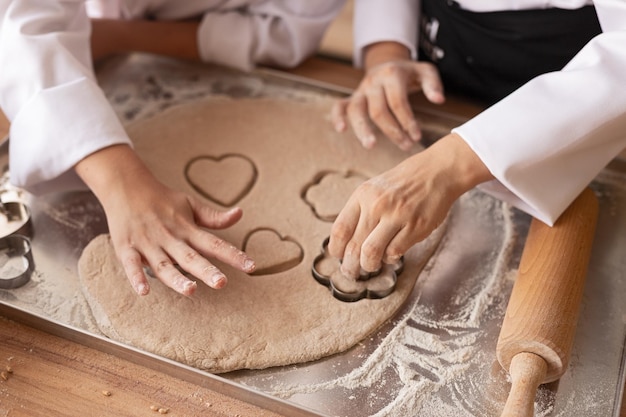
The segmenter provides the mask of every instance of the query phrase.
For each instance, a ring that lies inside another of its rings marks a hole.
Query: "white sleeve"
[[[244,70],[251,70],[257,65],[270,65],[284,67],[294,67],[316,52],[326,29],[341,10],[345,0],[282,0],[257,2],[243,9],[214,10],[204,14],[198,33],[199,50],[202,61],[220,64]]]
[[[497,180],[483,185],[482,188],[532,215],[551,226],[573,200],[626,145],[626,2],[619,0],[597,0],[595,5],[603,31],[582,49],[562,70],[537,77],[504,99],[453,131],[459,134],[479,156]]]
[[[92,70],[89,44],[90,28],[83,0],[1,0],[0,9],[0,105],[11,122],[9,150],[10,176],[12,183],[36,194],[85,186],[72,169],[75,164],[91,153],[113,144],[130,142],[122,126],[96,81]]]
[[[354,65],[359,68],[363,66],[363,56],[364,48],[374,43],[384,41],[394,41],[402,44],[410,50],[412,59],[417,59],[417,46],[418,40],[420,0],[355,0],[353,29],[354,33],[353,60]]]

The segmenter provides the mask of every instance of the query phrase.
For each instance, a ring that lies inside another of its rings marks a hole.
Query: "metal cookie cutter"
[[[31,217],[30,212],[26,205],[20,202],[4,202],[0,201],[0,237],[9,236],[15,234],[32,237]]]
[[[14,234],[0,239],[0,288],[5,289],[12,289],[17,288],[27,283],[30,279],[35,267],[34,260],[32,254],[30,241],[27,237],[20,235]]]
[[[326,238],[323,243],[321,252],[314,260],[312,268],[312,275],[319,283],[329,288],[333,296],[338,299],[345,302],[355,302],[365,298],[372,299],[380,299],[386,297],[394,291],[397,281],[397,276],[401,273],[404,266],[404,261],[402,257],[396,264],[384,264],[378,271],[370,272],[363,271],[358,279],[355,280],[344,276],[340,270],[340,261],[334,258],[329,255],[327,249],[329,238]]]

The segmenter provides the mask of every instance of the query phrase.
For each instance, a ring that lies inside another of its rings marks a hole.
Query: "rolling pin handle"
[[[540,356],[533,353],[523,352],[513,356],[509,370],[512,382],[511,390],[502,413],[500,417],[533,417],[534,413],[534,402],[538,386],[541,384],[546,375],[548,368],[546,361]]]

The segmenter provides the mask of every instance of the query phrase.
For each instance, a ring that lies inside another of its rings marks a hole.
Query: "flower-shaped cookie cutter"
[[[404,265],[404,259],[402,258],[395,264],[384,264],[379,270],[372,272],[362,271],[358,279],[349,278],[342,274],[340,270],[341,262],[335,258],[331,257],[327,249],[329,238],[326,238],[323,243],[321,252],[314,260],[312,267],[312,274],[316,281],[329,288],[333,296],[339,300],[346,302],[354,302],[364,299],[381,299],[391,294],[395,289],[397,281],[397,277],[402,272]]]

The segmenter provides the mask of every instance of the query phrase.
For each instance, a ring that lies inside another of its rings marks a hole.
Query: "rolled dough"
[[[194,297],[183,297],[154,279],[149,296],[139,297],[133,292],[115,255],[108,235],[101,235],[88,244],[79,261],[79,273],[84,293],[102,332],[111,338],[194,367],[216,373],[246,368],[256,369],[315,360],[350,348],[374,331],[394,314],[408,297],[421,270],[435,249],[443,233],[443,228],[405,254],[405,268],[399,277],[396,290],[386,298],[348,303],[335,299],[328,289],[312,278],[311,267],[337,213],[330,213],[328,207],[341,207],[354,187],[328,187],[335,192],[306,192],[309,188],[320,185],[322,176],[333,175],[333,183],[340,177],[353,181],[352,171],[368,178],[390,168],[408,156],[387,141],[380,141],[375,151],[364,150],[353,136],[335,133],[325,118],[331,107],[331,99],[300,100],[290,99],[239,99],[215,98],[172,108],[150,119],[136,122],[127,128],[137,152],[157,176],[168,185],[202,197],[219,209],[227,202],[242,206],[245,215],[235,226],[215,233],[260,259],[261,273],[250,276],[218,263],[229,278],[228,286],[217,291],[200,284]],[[204,163],[208,176],[217,171],[226,176],[241,172],[244,178],[203,181],[198,162]],[[323,217],[317,214],[313,206],[324,207]],[[227,163],[220,172],[219,163]],[[212,190],[203,189],[209,182]]]

